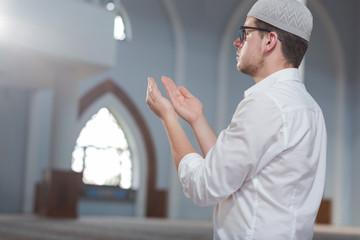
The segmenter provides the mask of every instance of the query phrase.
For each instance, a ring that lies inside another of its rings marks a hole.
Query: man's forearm
[[[217,138],[216,134],[214,132],[209,125],[204,115],[202,113],[198,120],[194,123],[190,124],[194,132],[200,147],[203,157],[205,157],[209,150],[215,145]]]
[[[178,119],[166,119],[168,120],[163,120],[163,124],[165,128],[170,144],[172,155],[176,169],[178,169],[178,166],[182,158],[186,155],[190,153],[196,153],[196,152],[185,133]]]

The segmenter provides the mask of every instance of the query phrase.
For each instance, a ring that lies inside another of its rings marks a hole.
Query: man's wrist
[[[163,123],[170,123],[176,121],[178,121],[178,116],[175,112],[173,113],[164,115],[161,119]]]
[[[206,123],[206,119],[202,111],[201,113],[196,120],[190,123],[189,124],[193,130],[194,130],[205,123]]]

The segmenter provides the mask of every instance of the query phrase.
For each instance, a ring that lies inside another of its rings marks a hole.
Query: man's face
[[[237,68],[239,71],[252,77],[255,77],[259,70],[263,66],[262,45],[262,39],[258,31],[250,29],[246,29],[244,39],[241,43],[240,38],[235,39],[234,45],[237,49],[236,56],[237,64]],[[251,17],[247,17],[244,26],[255,27],[255,18]]]

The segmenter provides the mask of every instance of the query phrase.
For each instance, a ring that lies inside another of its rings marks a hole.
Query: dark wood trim
[[[118,86],[113,81],[108,79],[93,88],[89,91],[80,99],[78,115],[80,117],[87,108],[99,98],[109,92],[113,94],[126,106],[133,117],[136,123],[139,128],[145,143],[147,158],[147,186],[146,209],[146,217],[167,217],[167,190],[157,190],[156,187],[156,157],[155,150],[150,132],[145,121],[140,112],[129,96]]]
[[[322,199],[319,209],[316,219],[316,223],[323,224],[331,224],[332,222],[332,200],[330,199]]]

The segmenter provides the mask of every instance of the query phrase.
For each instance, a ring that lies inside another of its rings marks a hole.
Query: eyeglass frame
[[[250,29],[255,30],[269,32],[267,33],[274,32],[268,29],[260,28],[256,27],[244,26],[240,26],[239,29],[239,36],[240,42],[243,42],[245,40],[246,36],[245,28],[246,29]],[[283,40],[278,36],[278,40],[281,41]],[[243,36],[243,40],[242,37],[242,35]],[[242,34],[243,32],[243,35]]]

